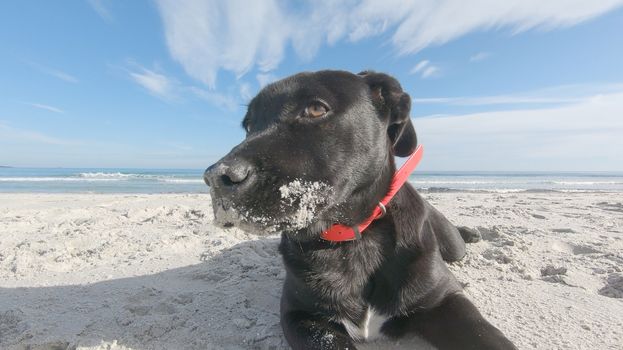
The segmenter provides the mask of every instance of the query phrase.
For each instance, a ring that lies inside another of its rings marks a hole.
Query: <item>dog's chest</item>
[[[350,320],[346,319],[340,319],[339,322],[343,324],[349,335],[354,339],[362,341],[373,340],[381,336],[381,329],[388,317],[382,315],[375,311],[372,307],[368,306],[367,310],[362,321],[357,324]]]

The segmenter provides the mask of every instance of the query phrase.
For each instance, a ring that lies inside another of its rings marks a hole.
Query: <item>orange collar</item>
[[[356,240],[361,238],[361,233],[375,220],[380,218],[385,214],[388,203],[392,200],[394,196],[407,180],[422,158],[423,152],[422,146],[418,146],[414,152],[394,175],[388,192],[375,208],[370,216],[361,223],[355,226],[351,227],[340,224],[335,224],[321,234],[321,238],[328,241],[337,242]]]

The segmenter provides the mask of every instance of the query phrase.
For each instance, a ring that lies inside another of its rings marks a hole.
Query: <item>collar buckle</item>
[[[379,201],[378,206],[381,211],[381,213],[378,213],[380,214],[376,216],[375,220],[378,219],[379,219],[385,216],[387,212],[386,206],[381,202],[380,203]]]

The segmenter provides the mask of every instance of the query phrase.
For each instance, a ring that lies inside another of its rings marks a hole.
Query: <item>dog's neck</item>
[[[342,242],[362,239],[362,232],[377,220],[386,214],[386,207],[394,197],[400,191],[410,175],[415,169],[422,157],[422,147],[418,146],[397,172],[393,154],[387,151],[376,176],[366,183],[362,183],[357,186],[346,201],[332,208],[335,213],[319,220],[308,227],[294,232],[283,232],[290,238],[300,242],[320,239],[331,242]]]
[[[401,167],[399,170],[394,173],[389,186],[385,186],[386,190],[385,195],[377,202],[378,206],[371,210],[369,215],[364,220],[356,221],[354,225],[352,224],[348,226],[341,223],[331,225],[329,229],[323,231],[320,237],[325,240],[335,242],[339,242],[362,239],[362,234],[373,222],[386,214],[386,208],[400,189],[401,189],[414,169],[422,158],[422,149],[419,145]]]
[[[392,177],[396,170],[394,156],[389,153],[383,167],[373,181],[369,183],[361,185],[353,194],[349,201],[352,205],[348,214],[350,220],[342,223],[351,226],[356,225],[366,219],[372,211],[386,194],[392,181]]]
[[[355,188],[347,200],[338,207],[339,217],[333,217],[328,220],[323,221],[319,221],[304,229],[294,232],[284,232],[289,238],[301,242],[307,242],[319,239],[320,234],[324,232],[336,222],[350,226],[356,226],[367,219],[380,202],[387,194],[396,172],[396,166],[393,154],[388,152],[385,158],[381,163],[382,165],[376,173],[377,175],[369,181],[361,184]]]

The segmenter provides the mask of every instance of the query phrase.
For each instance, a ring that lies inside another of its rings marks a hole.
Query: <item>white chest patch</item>
[[[365,317],[361,325],[357,325],[349,320],[341,320],[342,323],[351,337],[356,340],[364,341],[376,339],[382,335],[380,331],[382,326],[388,318],[375,312],[374,308],[368,307]]]

